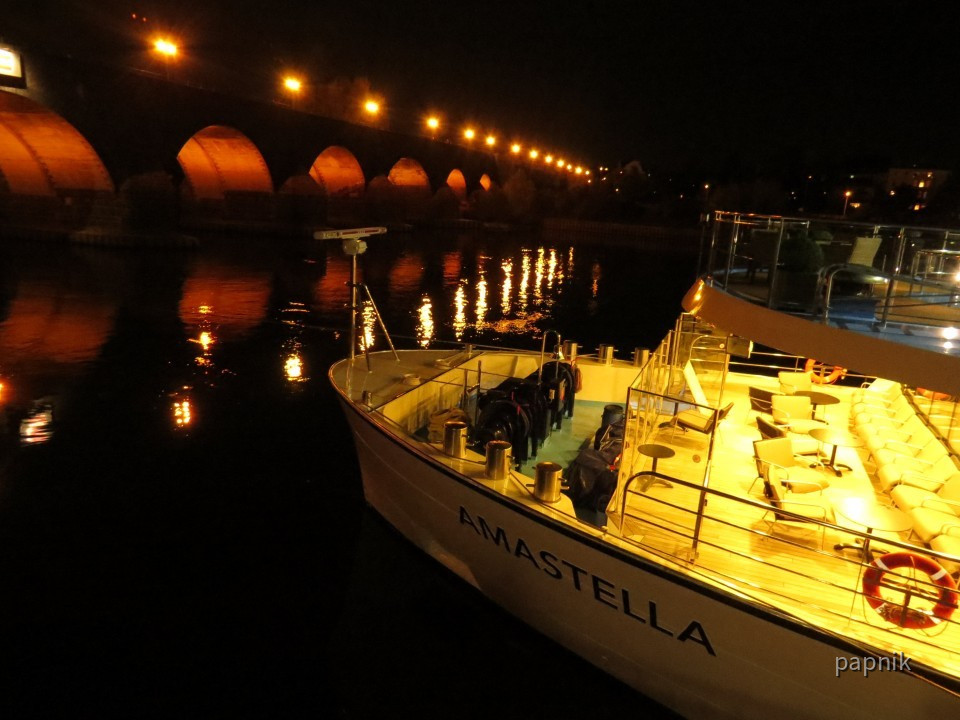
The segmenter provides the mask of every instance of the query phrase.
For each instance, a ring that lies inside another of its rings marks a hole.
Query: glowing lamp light
[[[558,168],[562,169],[565,165],[565,161],[561,159],[557,159],[556,164]]]
[[[435,130],[439,128],[439,118],[432,116],[426,119],[426,124],[431,130]]]
[[[956,339],[960,333],[957,328],[953,327],[945,327],[941,332],[942,338],[949,341]]]
[[[475,131],[471,128],[466,128],[463,134],[465,139],[470,140],[474,139],[475,135]]]
[[[549,164],[553,162],[553,156],[549,154],[545,156],[544,161]]]
[[[591,173],[591,171],[590,170],[586,170],[585,173],[585,175],[589,176]]]
[[[488,135],[485,139],[485,141],[487,145],[492,147],[496,142],[496,138],[492,135]]]
[[[511,152],[515,154],[516,154],[520,153],[521,149],[521,148],[520,144],[516,143],[515,143],[511,145]]]
[[[295,93],[299,93],[302,88],[302,83],[297,77],[289,76],[284,78],[283,84],[286,90]]]
[[[176,56],[178,52],[178,48],[176,44],[164,38],[158,38],[154,43],[154,49],[161,54],[170,57]]]
[[[844,192],[844,196],[847,198],[851,197],[852,196],[852,192],[851,190],[847,190]]]
[[[367,100],[364,105],[364,110],[368,113],[372,115],[376,115],[379,111],[380,107],[379,103],[373,100]]]
[[[19,78],[22,77],[22,72],[19,54],[10,49],[0,47],[0,75]]]
[[[532,149],[531,151],[530,149],[529,155],[530,159],[536,160],[538,158],[539,154],[539,153],[536,149]]]
[[[581,166],[577,166],[575,169],[575,173],[579,175],[583,173],[583,169]]]

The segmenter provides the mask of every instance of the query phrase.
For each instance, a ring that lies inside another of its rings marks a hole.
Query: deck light
[[[154,43],[154,49],[159,53],[168,57],[172,57],[178,55],[178,48],[176,44],[164,38],[157,38]]]

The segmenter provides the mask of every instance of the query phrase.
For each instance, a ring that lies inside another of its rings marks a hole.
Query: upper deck
[[[815,357],[825,362],[951,394],[960,394],[960,297],[960,230],[879,225],[715,212],[701,255],[701,275],[705,281],[685,298],[684,307],[705,320],[762,343],[800,355]]]

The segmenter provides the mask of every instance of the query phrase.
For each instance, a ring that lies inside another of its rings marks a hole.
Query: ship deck
[[[903,629],[884,621],[858,593],[864,567],[856,552],[834,550],[834,545],[860,541],[865,528],[836,515],[837,527],[822,527],[816,524],[770,525],[754,458],[753,441],[761,439],[747,393],[749,385],[777,391],[777,379],[758,375],[729,373],[724,389],[724,402],[734,402],[733,409],[719,427],[713,451],[709,487],[733,497],[754,500],[755,505],[718,495],[711,496],[700,527],[696,561],[680,565],[684,571],[708,580],[755,601],[783,610],[827,631],[908,656],[955,677],[960,676],[960,630],[954,618],[927,631]],[[628,492],[622,536],[661,556],[683,557],[690,550],[700,490],[673,482],[672,488],[655,482],[645,493]],[[827,467],[818,468],[830,487],[812,496],[835,506],[847,497],[871,498],[884,505],[893,504],[880,490],[875,468],[866,449],[838,448],[837,461],[851,466],[838,477]],[[658,473],[673,479],[702,477],[703,437],[667,426],[646,441],[669,446],[676,455],[658,461]],[[830,426],[847,428],[853,387],[828,386],[824,389],[841,401],[825,408]],[[884,550],[883,538],[891,538],[923,548],[922,542],[907,533],[877,533],[874,550]],[[639,454],[633,472],[649,470],[650,460]]]
[[[484,476],[483,457],[469,449],[466,462],[454,460],[440,451],[440,442],[427,443],[423,432],[437,408],[454,407],[466,393],[480,364],[486,388],[503,376],[526,377],[539,360],[536,354],[477,353],[471,358],[432,351],[408,351],[397,364],[387,353],[371,354],[373,373],[364,372],[364,359],[355,360],[357,372],[348,396],[389,428],[476,481],[588,533],[762,606],[863,646],[865,652],[898,653],[955,678],[960,678],[960,615],[927,630],[902,629],[882,619],[864,600],[859,585],[865,565],[855,552],[834,549],[834,544],[862,542],[865,529],[837,515],[827,526],[772,526],[765,520],[769,512],[757,474],[753,444],[760,436],[748,395],[749,386],[778,390],[777,378],[761,374],[727,372],[723,385],[723,403],[732,402],[734,407],[717,428],[711,452],[708,435],[673,427],[670,414],[657,418],[655,430],[642,441],[669,447],[675,455],[658,460],[657,474],[672,485],[654,483],[644,492],[627,492],[624,507],[619,496],[597,516],[574,506],[566,495],[556,504],[541,503],[532,496],[534,462],[552,459],[567,468],[578,450],[596,432],[604,404],[624,402],[625,389],[635,377],[638,369],[620,361],[606,370],[591,358],[580,359],[580,367],[604,378],[602,391],[579,394],[574,415],[546,440],[539,453],[505,481],[490,481]],[[836,460],[851,466],[837,477],[828,467],[818,470],[829,483],[822,500],[833,507],[848,497],[868,498],[889,506],[890,498],[880,492],[874,466],[865,450],[839,448]],[[840,402],[818,409],[832,427],[848,428],[853,387],[821,387]],[[923,544],[906,534],[877,533],[873,541],[875,551],[894,538],[923,552]],[[651,458],[635,453],[620,477],[651,471]],[[705,467],[710,460],[709,502],[696,529]],[[345,390],[346,364],[331,369],[333,383]],[[953,402],[936,407],[931,400],[931,415],[952,418]],[[704,390],[711,394],[711,378],[703,376]]]

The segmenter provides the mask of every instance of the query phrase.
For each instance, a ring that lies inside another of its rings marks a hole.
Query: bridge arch
[[[180,149],[177,158],[195,200],[224,200],[228,193],[273,193],[273,185],[269,171],[261,153],[254,143],[238,130],[227,126],[211,125],[197,132]]]
[[[465,177],[461,170],[454,168],[449,174],[446,180],[446,184],[454,193],[460,201],[465,201],[467,196],[467,185]]]
[[[411,158],[403,157],[394,164],[388,175],[388,180],[396,187],[407,189],[420,189],[429,192],[430,188],[429,177],[419,162]]]
[[[362,195],[366,182],[362,168],[353,153],[341,146],[329,146],[315,159],[309,171],[310,177],[325,190],[327,196],[356,197]]]
[[[18,94],[0,91],[0,188],[13,194],[52,197],[78,192],[113,193],[116,188],[100,157],[83,135],[62,117],[38,103]]]

